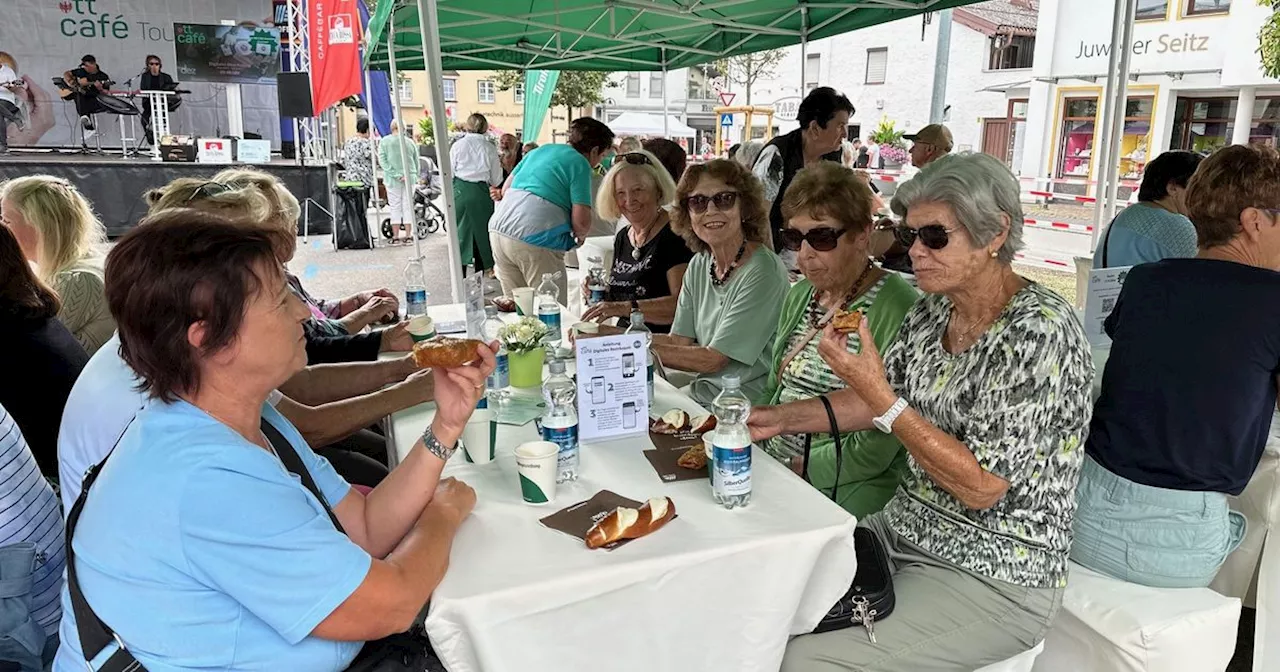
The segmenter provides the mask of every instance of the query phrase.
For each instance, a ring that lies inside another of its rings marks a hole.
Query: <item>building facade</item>
[[[1178,149],[1207,153],[1227,144],[1260,143],[1275,146],[1280,138],[1280,83],[1261,74],[1257,52],[1259,30],[1271,11],[1251,0],[1138,0],[1120,155],[1117,159],[1120,179],[1138,180],[1147,161],[1165,150]],[[1109,64],[1111,0],[1043,0],[1026,124],[1031,136],[1044,140],[1028,144],[1021,165],[1021,174],[1059,181],[1054,190],[1092,191],[1099,167],[1094,159],[1105,102],[1104,89]]]
[[[711,64],[666,72],[617,72],[611,78],[612,86],[604,90],[605,102],[596,109],[595,117],[609,124],[627,112],[651,115],[660,121],[664,107],[664,89],[666,96],[666,113],[695,130],[695,136],[686,138],[672,137],[692,153],[699,153],[704,143],[709,144],[715,133],[716,116],[714,110],[719,103],[711,82],[719,75]]]

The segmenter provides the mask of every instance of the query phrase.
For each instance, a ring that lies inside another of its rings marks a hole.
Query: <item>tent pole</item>
[[[929,120],[931,124],[940,124],[945,121],[946,97],[947,80],[949,75],[949,57],[952,29],[952,9],[944,9],[939,13],[938,30],[936,45],[935,59]]]
[[[387,35],[390,76],[394,90],[392,96],[398,132],[401,137],[396,138],[401,168],[406,172],[401,179],[405,189],[404,198],[414,198],[413,187],[409,182],[406,167],[408,162],[402,141],[406,129],[400,97],[400,91],[395,50],[395,44],[394,11],[388,23],[388,30]],[[410,222],[409,227],[416,244],[416,222]],[[400,213],[392,212],[390,216],[393,220],[402,217]],[[415,250],[415,260],[421,259],[420,250]],[[393,226],[392,235],[392,242],[396,239],[397,232]],[[414,156],[415,161],[419,158]]]
[[[1093,230],[1091,236],[1091,249],[1096,246],[1096,241],[1102,227],[1109,223],[1114,213],[1120,146],[1127,103],[1127,88],[1130,59],[1130,45],[1135,15],[1132,0],[1116,0],[1113,20],[1108,75],[1105,92],[1106,98],[1100,141],[1094,145],[1100,151],[1095,153],[1098,163],[1094,163],[1098,187]]]
[[[437,163],[441,176],[441,189],[445,207],[446,227],[450,256],[448,263],[453,302],[458,303],[463,302],[463,283],[460,248],[452,182],[453,173],[449,153],[450,147],[443,95],[442,57],[439,39],[439,21],[437,11],[437,0],[417,0],[423,57],[431,87],[430,102],[437,148]]]
[[[802,5],[800,9],[802,22],[800,46],[800,86],[798,87],[799,95],[802,99],[807,94],[806,87],[807,79],[806,75],[807,61],[808,33],[809,28],[808,21],[808,9],[807,5]]]
[[[667,77],[668,73],[667,64],[666,51],[663,47],[661,50],[662,66],[662,75],[663,111],[662,115],[663,127],[663,135],[664,139],[669,139],[669,129],[668,84]]]
[[[376,219],[375,232],[372,237],[377,239],[376,226],[380,226],[382,211],[382,204],[378,196],[377,190],[379,167],[377,156],[376,144],[371,140],[368,144],[369,148],[372,173],[373,189],[372,199],[375,204]],[[377,137],[378,135],[372,112],[372,93],[370,72],[366,61],[364,71],[365,99],[367,117],[371,131],[371,137]],[[366,50],[371,49],[371,45],[366,45]]]

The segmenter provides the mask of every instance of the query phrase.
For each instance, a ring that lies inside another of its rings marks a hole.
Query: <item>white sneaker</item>
[[[90,128],[84,132],[83,139],[86,143],[95,136],[97,135],[96,129]]]

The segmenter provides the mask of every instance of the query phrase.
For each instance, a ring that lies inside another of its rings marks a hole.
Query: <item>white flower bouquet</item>
[[[516,353],[529,352],[542,347],[544,338],[549,334],[549,327],[535,317],[529,316],[523,316],[516,322],[504,325],[498,332],[498,338],[509,352]]]

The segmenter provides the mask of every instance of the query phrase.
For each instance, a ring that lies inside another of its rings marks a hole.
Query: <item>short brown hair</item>
[[[280,268],[268,232],[209,213],[188,209],[174,209],[151,215],[120,239],[107,257],[105,293],[111,313],[116,320],[121,342],[120,355],[141,378],[139,388],[151,397],[167,402],[200,389],[199,360],[235,342],[247,305],[266,280],[256,273],[262,263],[268,268]],[[199,351],[190,346],[187,333],[191,324],[205,322],[207,336]]]
[[[687,166],[687,153],[677,142],[664,138],[653,138],[642,141],[642,148],[657,157],[672,178],[673,182],[679,182]]]
[[[1241,230],[1240,217],[1245,208],[1280,208],[1280,154],[1274,148],[1254,145],[1233,145],[1218,150],[1201,163],[1189,181],[1185,198],[1190,218],[1197,232],[1199,247],[1203,249],[1222,245],[1233,239]]]
[[[590,117],[582,117],[571,121],[568,133],[568,144],[585,156],[593,150],[607,150],[612,148],[615,136],[612,130],[605,123]]]
[[[672,229],[684,238],[689,248],[695,252],[704,252],[710,248],[694,232],[686,201],[704,176],[719,180],[738,192],[738,205],[741,215],[743,233],[746,240],[766,244],[769,230],[768,206],[764,198],[762,185],[754,175],[735,161],[724,159],[717,159],[703,164],[696,164],[687,168],[677,187],[677,206],[671,216]]]
[[[56,316],[60,308],[59,297],[36,276],[24,255],[13,233],[5,226],[0,226],[0,315],[15,318],[21,321],[48,319]]]
[[[798,215],[807,215],[814,218],[828,218],[839,222],[845,230],[866,231],[872,223],[874,197],[865,179],[861,179],[852,170],[834,162],[821,161],[799,171],[784,194],[781,210],[785,222]]]

